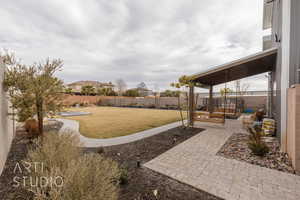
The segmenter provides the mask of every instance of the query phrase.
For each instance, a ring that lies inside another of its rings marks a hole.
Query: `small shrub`
[[[269,151],[268,145],[267,147],[266,144],[262,143],[258,143],[250,142],[249,141],[248,146],[254,155],[260,156],[262,157],[266,155]]]
[[[122,185],[126,185],[128,182],[128,172],[126,168],[121,168],[120,173],[119,180],[119,184]]]
[[[151,104],[147,107],[150,108],[156,108],[155,104]]]
[[[80,145],[78,138],[74,136],[71,132],[65,133],[59,135],[58,133],[50,132],[45,134],[43,138],[39,138],[34,141],[35,148],[29,150],[27,158],[27,162],[36,162],[43,163],[45,167],[49,167],[50,168],[54,166],[62,170],[66,169],[68,165],[71,161],[76,159],[80,156],[81,152],[78,147],[75,147]]]
[[[114,200],[118,198],[118,184],[113,180],[119,180],[121,175],[117,163],[100,155],[95,153],[83,154],[80,148],[76,147],[80,144],[77,138],[70,133],[65,133],[60,135],[53,133],[46,133],[44,138],[40,138],[35,141],[35,149],[31,149],[28,154],[28,158],[24,161],[32,163],[43,163],[43,170],[31,170],[29,176],[36,180],[36,178],[45,177],[61,177],[62,183],[62,188],[56,185],[52,185],[43,186],[39,181],[36,187],[31,187],[27,184],[27,189],[33,192],[36,200],[86,200],[101,199]]]
[[[254,155],[261,156],[261,157],[266,155],[269,151],[269,149],[268,147],[262,139],[262,132],[260,127],[258,126],[256,126],[252,128],[248,127],[248,131],[250,134],[248,144],[249,149],[251,150]]]
[[[34,138],[38,136],[39,135],[38,122],[37,120],[33,119],[29,119],[25,121],[24,127],[27,132],[29,136],[29,137]]]
[[[100,106],[104,105],[102,104],[102,100],[100,99],[96,101],[95,105]]]
[[[61,200],[62,199],[67,200],[96,200],[100,199],[111,200],[116,200],[118,197],[118,185],[113,181],[119,178],[120,174],[117,163],[98,154],[90,153],[82,156],[77,160],[74,160],[70,165],[65,175],[65,181]]]
[[[83,102],[82,102],[78,104],[80,105],[78,106],[83,107],[87,105]]]
[[[104,152],[104,148],[103,147],[99,147],[97,151],[98,154],[103,154]]]

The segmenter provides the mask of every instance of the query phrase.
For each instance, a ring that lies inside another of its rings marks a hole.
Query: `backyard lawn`
[[[81,108],[72,108],[71,111],[91,112],[91,115],[80,116],[64,117],[67,119],[71,119],[79,121],[80,125],[80,130],[81,134],[87,137],[94,138],[109,138],[128,135],[134,133],[163,125],[174,122],[180,120],[180,115],[178,111],[172,110],[145,109],[135,108],[127,108],[105,107],[85,107]]]

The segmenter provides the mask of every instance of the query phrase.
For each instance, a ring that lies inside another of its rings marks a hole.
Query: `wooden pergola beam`
[[[277,48],[272,48],[240,59],[221,65],[215,67],[207,71],[196,74],[190,76],[191,81],[199,83],[206,85],[218,85],[223,83],[232,81],[263,73],[273,71],[276,65]],[[228,75],[226,78],[226,73]]]

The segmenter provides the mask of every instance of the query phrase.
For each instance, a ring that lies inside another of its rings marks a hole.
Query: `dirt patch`
[[[236,133],[230,137],[216,155],[222,156],[226,158],[234,159],[252,164],[259,165],[259,166],[277,170],[285,172],[299,175],[300,173],[293,170],[291,161],[286,153],[280,152],[280,146],[279,141],[275,138],[268,138],[266,143],[270,150],[265,157],[261,157],[253,155],[247,145],[249,135],[244,133]]]
[[[119,163],[128,173],[128,183],[122,186],[121,185],[120,200],[127,200],[131,199],[142,200],[168,200],[166,199],[175,200],[191,200],[200,199],[206,200],[219,199],[219,198],[200,190],[179,182],[166,176],[153,171],[147,168],[142,166],[142,164],[147,162],[173,147],[195,135],[203,130],[194,128],[189,129],[175,128],[156,135],[136,142],[125,144],[102,148],[104,155],[111,158]],[[153,191],[157,189],[157,198],[155,197]],[[141,167],[136,166],[138,161],[141,163]],[[99,151],[99,149],[93,149],[93,151]]]

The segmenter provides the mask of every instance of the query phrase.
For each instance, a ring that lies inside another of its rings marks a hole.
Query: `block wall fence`
[[[140,107],[173,108],[177,108],[178,102],[178,97],[144,97],[146,98],[140,97],[123,97],[115,96],[117,97],[97,96],[86,96],[66,95],[64,98],[65,105],[86,104],[98,104],[104,106],[129,106],[135,107],[133,106]],[[267,104],[267,96],[244,96],[244,107],[246,108],[255,110],[259,108],[265,107]],[[203,97],[198,97],[197,103],[198,107],[203,105]],[[186,100],[183,98],[181,98],[181,102],[184,102]]]

